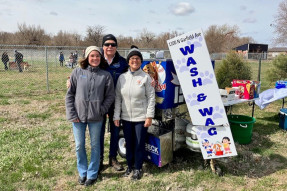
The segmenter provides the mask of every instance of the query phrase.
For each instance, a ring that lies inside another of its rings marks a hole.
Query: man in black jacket
[[[115,86],[116,84],[119,76],[123,73],[127,71],[128,67],[128,65],[125,58],[124,58],[118,53],[117,48],[118,47],[117,40],[114,35],[110,34],[103,36],[102,46],[105,59],[108,64],[108,66],[106,69],[112,76],[114,83]],[[110,130],[110,140],[109,161],[109,166],[112,166],[116,171],[120,171],[124,170],[122,165],[118,162],[117,157],[119,134],[120,129],[114,125],[113,119],[114,111],[114,102],[109,109],[108,113],[108,118],[105,116],[101,134],[101,153],[100,170],[104,169],[103,168],[104,143],[105,125],[106,120],[110,121],[109,122]]]
[[[23,54],[22,54],[16,50],[15,51],[15,61],[18,67],[20,73],[21,72],[22,72],[21,64],[23,61]]]
[[[2,55],[2,58],[1,59],[5,67],[5,70],[9,70],[8,69],[7,63],[9,62],[9,57],[7,53],[8,52],[4,52]]]

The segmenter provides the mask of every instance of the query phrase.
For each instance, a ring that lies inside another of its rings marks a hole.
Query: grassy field
[[[144,163],[144,177],[138,181],[133,181],[122,177],[123,172],[116,172],[107,166],[108,158],[109,134],[107,133],[105,139],[105,159],[104,163],[106,168],[100,176],[98,182],[90,188],[85,188],[77,183],[78,176],[76,166],[75,145],[72,133],[71,125],[65,118],[65,81],[71,70],[57,67],[57,69],[49,68],[50,93],[46,93],[46,79],[45,68],[39,69],[35,68],[20,74],[15,71],[4,72],[0,70],[0,81],[1,87],[0,92],[0,190],[6,191],[19,190],[167,190],[287,190],[286,176],[287,172],[287,132],[278,127],[279,120],[278,112],[282,104],[282,100],[274,102],[261,111],[256,105],[254,115],[256,119],[253,130],[252,142],[247,145],[236,144],[238,156],[228,159],[226,163],[219,163],[224,173],[224,177],[213,174],[208,166],[205,166],[201,154],[184,149],[175,152],[173,162],[161,168],[149,163]],[[247,104],[240,104],[233,107],[233,114],[251,115],[251,107]],[[264,62],[262,66],[262,90],[274,87],[274,85],[266,82],[264,74],[270,63]],[[251,65],[253,73],[253,79],[257,80],[258,63],[254,61]],[[119,157],[120,162],[126,167],[125,160]],[[216,67],[221,63],[216,62]],[[6,89],[10,91],[1,91]]]

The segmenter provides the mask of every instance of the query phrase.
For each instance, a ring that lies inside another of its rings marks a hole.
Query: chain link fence
[[[72,68],[76,66],[77,62],[83,55],[85,47],[73,47],[41,46],[13,45],[0,45],[1,64],[0,65],[0,95],[24,95],[44,93],[48,92],[49,93],[53,91],[66,91],[66,81],[72,72]],[[141,49],[145,58],[155,58],[156,49]],[[126,58],[129,49],[119,49],[118,51],[120,55]],[[164,53],[166,58],[170,58],[169,51],[165,50]]]
[[[42,46],[12,45],[0,45],[1,64],[0,65],[0,97],[3,95],[22,95],[37,94],[55,91],[66,91],[66,80],[70,75],[77,62],[83,55],[85,47],[72,47]],[[155,58],[158,49],[141,49],[144,59]],[[221,60],[226,57],[226,53],[222,54],[210,54],[212,60]],[[118,51],[120,55],[126,58],[129,49],[123,49],[119,48]],[[258,54],[251,54],[245,59],[254,59],[258,64],[258,56],[263,56]],[[163,50],[164,58],[171,58],[169,50]],[[259,69],[255,71],[255,76],[259,72]],[[268,58],[267,55],[264,55],[266,59]],[[78,56],[75,58],[75,53]]]

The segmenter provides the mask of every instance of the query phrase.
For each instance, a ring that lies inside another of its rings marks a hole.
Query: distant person
[[[113,80],[109,72],[102,70],[105,64],[106,64],[102,55],[100,48],[93,46],[88,46],[85,52],[85,59],[81,60],[78,68],[74,69],[70,78],[70,86],[66,95],[66,111],[67,119],[72,122],[76,147],[77,161],[77,166],[79,174],[78,182],[82,185],[88,186],[93,185],[96,181],[99,173],[100,157],[100,143],[101,129],[103,121],[103,116],[107,113],[110,106],[114,101],[114,87]],[[85,143],[86,138],[85,133],[88,125],[89,130],[91,150],[91,155],[90,164],[88,165]]]
[[[134,46],[129,52],[127,57],[127,61],[129,65],[129,70],[121,75],[117,81],[116,90],[115,107],[113,120],[116,127],[120,127],[120,119],[123,125],[124,136],[126,144],[126,158],[128,166],[123,176],[129,176],[133,172],[131,179],[136,180],[141,179],[143,172],[142,168],[145,150],[145,143],[148,127],[151,126],[154,115],[155,107],[155,88],[151,85],[152,80],[150,76],[141,69],[141,66],[143,59],[141,52]]]
[[[23,54],[19,52],[16,50],[15,51],[15,61],[18,67],[19,71],[19,72],[23,72],[21,66],[22,61],[23,63]]]
[[[85,49],[83,49],[82,52],[82,58],[86,57],[85,56]]]
[[[77,64],[78,58],[78,52],[76,51],[77,52],[73,53],[75,63]]]
[[[69,57],[69,64],[70,62],[72,69],[74,66],[74,62],[75,62],[73,53],[72,51]]]
[[[63,66],[63,63],[65,60],[63,52],[60,52],[59,58],[60,66],[64,67]]]
[[[6,71],[7,69],[8,71],[8,65],[7,65],[9,61],[9,57],[7,53],[8,52],[4,52],[2,55],[2,58],[1,59],[4,65]]]

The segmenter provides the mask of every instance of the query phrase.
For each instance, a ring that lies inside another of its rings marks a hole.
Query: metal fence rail
[[[12,45],[0,45],[0,56],[2,57],[4,53],[7,55],[5,59],[1,60],[0,69],[0,95],[13,95],[18,94],[25,95],[37,92],[49,92],[58,90],[65,91],[66,89],[66,80],[68,76],[70,76],[72,69],[83,55],[85,47],[49,46]],[[157,49],[141,49],[144,57],[153,58]],[[118,51],[123,57],[127,56],[129,49],[119,49]],[[78,58],[72,61],[71,56],[77,52]],[[170,57],[169,51],[164,51],[166,57]],[[65,59],[60,59],[60,53],[62,52],[64,58]]]
[[[9,60],[7,62],[7,68],[5,68],[3,59],[0,65],[0,95],[13,95],[17,94],[26,95],[37,92],[48,92],[60,90],[62,91],[66,91],[66,83],[67,77],[72,73],[72,59],[69,57],[77,52],[78,56],[78,60],[82,57],[85,47],[49,46],[40,46],[18,45],[0,45],[0,55],[7,53]],[[141,49],[144,58],[155,58],[155,55],[158,49]],[[221,60],[225,58],[227,54],[223,54],[211,54],[210,57],[214,60]],[[123,57],[127,56],[129,49],[120,49],[119,47],[118,51]],[[164,58],[170,58],[170,54],[168,50],[164,50]],[[59,58],[60,52],[62,52],[64,57],[63,63],[62,65]],[[247,58],[258,59],[255,55],[248,55]],[[74,60],[74,64],[78,61]]]

